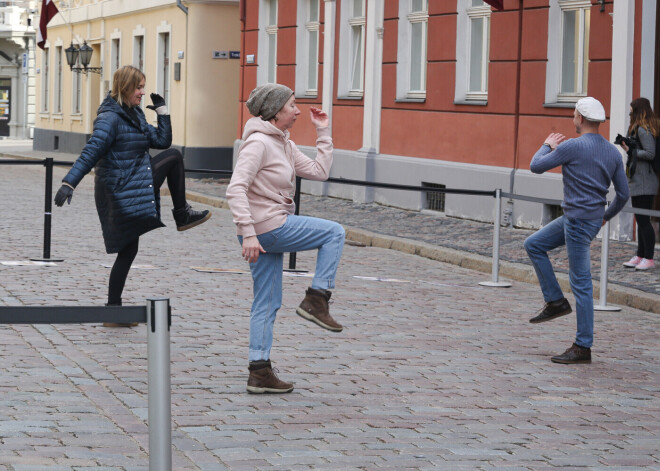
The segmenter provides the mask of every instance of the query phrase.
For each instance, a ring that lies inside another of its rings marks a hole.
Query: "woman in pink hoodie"
[[[242,256],[249,262],[252,275],[254,300],[251,309],[250,328],[248,393],[286,393],[293,390],[293,384],[280,380],[273,372],[270,360],[274,322],[282,301],[283,253],[318,249],[315,273],[312,283],[296,312],[301,316],[332,332],[340,332],[344,328],[330,316],[328,305],[344,243],[345,232],[340,224],[322,219],[294,215],[295,205],[293,199],[296,175],[311,180],[325,181],[328,177],[332,161],[333,144],[328,126],[329,122],[327,114],[318,108],[310,108],[310,119],[317,129],[317,155],[315,161],[304,155],[289,138],[289,131],[300,114],[293,91],[284,85],[266,84],[253,89],[246,104],[253,117],[246,122],[236,165],[227,192],[227,198],[242,248]]]

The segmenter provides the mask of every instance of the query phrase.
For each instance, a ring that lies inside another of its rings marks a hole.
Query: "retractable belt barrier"
[[[606,221],[602,229],[601,263],[599,281],[600,292],[599,293],[599,303],[594,306],[594,310],[601,311],[618,311],[622,308],[615,306],[607,305],[608,266],[609,258],[610,221]],[[545,204],[560,205],[564,201],[560,200],[547,199],[509,193],[502,193],[502,197],[510,199],[515,199]],[[620,212],[660,217],[660,211],[642,209],[640,208],[624,207]],[[500,262],[494,258],[493,265]],[[496,226],[495,233],[499,232],[500,228]]]
[[[148,390],[149,467],[149,471],[172,471],[171,413],[170,346],[171,309],[168,298],[147,299],[146,306],[0,306],[0,324],[40,324],[101,323],[105,322],[118,323],[147,323]]]
[[[495,198],[492,272],[491,280],[479,283],[484,286],[501,287],[510,287],[510,283],[499,281],[499,254],[501,218],[501,198],[515,199],[543,204],[560,205],[562,200],[535,197],[504,192],[499,189],[491,191],[448,188],[439,188],[364,181],[332,177],[325,180],[330,183],[407,191],[413,191],[484,196],[491,196]],[[31,259],[43,261],[55,261],[50,258],[52,194],[52,170],[54,165],[71,166],[71,162],[56,161],[51,158],[41,160],[14,160],[0,159],[0,164],[23,165],[43,165],[47,168],[46,175],[44,238],[44,250],[42,259]],[[604,228],[605,234],[601,256],[601,273],[600,277],[601,293],[601,304],[594,307],[606,310],[611,310],[606,303],[607,273],[607,255],[609,248],[609,221]],[[186,173],[221,175],[231,177],[233,172],[228,170],[198,169],[185,169]],[[660,211],[656,211],[626,207],[620,212],[660,217]],[[299,214],[300,208],[301,178],[296,176],[296,189],[294,197],[295,207],[295,215]],[[296,253],[290,253],[289,264],[289,270],[295,271],[296,259]]]

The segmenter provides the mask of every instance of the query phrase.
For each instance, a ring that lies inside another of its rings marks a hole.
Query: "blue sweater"
[[[530,165],[530,170],[534,173],[540,174],[562,165],[563,186],[564,199],[562,205],[565,216],[582,219],[599,219],[610,220],[623,208],[629,197],[629,190],[621,156],[616,147],[599,134],[588,133],[562,143],[553,151],[545,144],[535,153]],[[609,207],[605,211],[606,197],[611,182],[614,183],[616,195]]]

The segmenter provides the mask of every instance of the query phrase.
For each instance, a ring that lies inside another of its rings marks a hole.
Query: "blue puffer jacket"
[[[158,115],[158,128],[148,124],[140,107],[135,107],[140,123],[139,129],[117,102],[109,94],[98,109],[98,115],[94,123],[93,133],[72,168],[64,178],[64,182],[76,187],[85,175],[95,168],[95,201],[102,228],[103,236],[107,253],[116,253],[143,234],[156,228],[165,226],[160,219],[160,203],[159,192],[154,190],[149,148],[165,149],[170,147],[172,138],[170,115]]]

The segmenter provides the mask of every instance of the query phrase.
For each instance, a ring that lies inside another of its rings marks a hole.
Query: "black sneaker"
[[[211,217],[211,213],[207,210],[199,211],[194,211],[188,203],[184,208],[176,209],[172,210],[173,215],[178,231],[184,231],[194,227],[203,223]]]
[[[570,364],[591,363],[591,353],[590,348],[581,347],[574,343],[574,344],[563,353],[563,354],[551,357],[551,361],[556,363],[565,364]]]
[[[568,314],[573,311],[566,297],[559,300],[546,303],[544,307],[538,312],[536,316],[529,320],[530,323],[539,323],[549,321]]]

